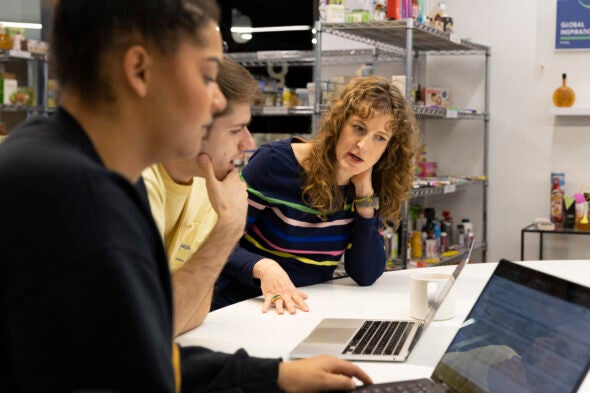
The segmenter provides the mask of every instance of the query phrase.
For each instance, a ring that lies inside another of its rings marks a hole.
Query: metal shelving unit
[[[467,181],[460,184],[455,184],[445,185],[433,187],[423,187],[412,190],[412,198],[446,194],[450,194],[466,190],[471,187],[484,185],[487,182],[483,181]]]
[[[296,66],[315,66],[316,62],[315,55],[315,51],[302,51],[292,50],[290,51],[262,51],[256,52],[234,53],[227,54],[232,59],[246,67],[260,66],[264,66],[276,64],[286,64]],[[353,49],[349,50],[331,50],[322,52],[322,65],[337,64],[352,64],[363,63],[373,61],[376,55],[375,51],[370,49]],[[382,53],[377,56],[380,61],[403,61],[403,56],[388,53]]]
[[[487,246],[487,213],[489,102],[489,66],[490,48],[461,38],[454,34],[437,30],[411,19],[407,20],[352,23],[322,24],[319,20],[315,25],[317,42],[315,50],[315,64],[324,64],[324,52],[321,47],[322,37],[325,33],[369,45],[373,48],[374,63],[375,67],[380,55],[385,53],[390,56],[403,59],[405,63],[406,89],[405,94],[407,99],[411,99],[414,76],[414,59],[421,55],[479,55],[485,57],[485,65],[484,112],[446,110],[439,108],[414,107],[415,115],[422,119],[478,120],[483,122],[483,175],[484,181],[473,181],[451,187],[432,187],[415,189],[412,194],[412,198],[462,191],[470,187],[483,186],[482,215],[483,227],[481,233],[482,238],[476,248],[480,250],[485,261]],[[406,246],[409,237],[408,230],[409,209],[408,203],[404,203],[400,231],[400,257],[402,265],[406,267],[409,259]],[[321,67],[314,67],[314,80],[319,87],[321,79]],[[316,90],[316,106],[313,112],[320,113],[320,92]],[[440,264],[453,262],[441,260]]]
[[[228,56],[245,67],[260,67],[284,65],[293,66],[306,66],[314,68],[314,80],[318,68],[324,65],[372,63],[398,61],[404,61],[403,53],[399,51],[381,51],[374,49],[327,50],[322,52],[319,58],[317,50],[305,51],[296,50],[248,52],[240,53],[229,53]],[[252,108],[252,114],[256,116],[279,116],[304,115],[313,117],[311,130],[315,130],[319,116],[325,109],[325,106],[320,103],[321,90],[316,89],[316,106],[288,108],[256,107]],[[445,117],[444,111],[437,113],[433,112],[432,116],[439,117]]]
[[[488,173],[489,71],[490,48],[461,38],[454,34],[437,30],[409,19],[409,20],[329,24],[316,21],[315,26],[317,42],[313,51],[268,51],[228,54],[234,60],[247,67],[262,67],[272,65],[306,66],[313,67],[313,79],[317,87],[322,85],[322,66],[329,65],[373,63],[375,72],[378,73],[377,63],[387,61],[401,61],[405,63],[406,88],[405,95],[410,100],[414,74],[414,60],[420,55],[454,55],[458,56],[473,55],[485,56],[485,107],[483,112],[452,110],[414,106],[415,115],[421,119],[447,119],[451,121],[473,120],[483,122],[484,142],[483,151],[484,157],[482,178],[487,179]],[[460,192],[472,187],[483,187],[482,215],[483,225],[481,233],[482,237],[476,248],[482,251],[484,261],[487,245],[487,193],[488,181],[469,181],[458,185],[421,188],[413,190],[412,198]],[[312,116],[312,130],[315,130],[319,116],[326,108],[321,102],[322,91],[316,87],[314,106],[289,108],[275,107],[253,107],[252,114],[258,116]],[[322,50],[322,37],[325,33],[369,45],[370,49],[330,50]],[[403,207],[403,217],[400,227],[400,245],[406,244],[408,239],[408,202]],[[400,253],[402,264],[406,267],[408,259],[406,247],[401,246]]]
[[[46,55],[17,50],[0,50],[0,63],[26,63],[26,86],[32,87],[36,105],[20,105],[0,104],[0,118],[3,113],[24,113],[23,120],[37,114],[45,114],[50,111],[46,105],[46,95],[48,72],[48,64]]]
[[[309,116],[313,115],[313,106],[278,107],[280,106],[253,106],[251,110],[252,115],[265,116],[284,116],[288,115],[303,116]]]
[[[468,40],[462,39],[451,33],[443,32],[421,23],[415,23],[413,19],[406,20],[378,21],[369,22],[323,24],[323,31],[335,35],[352,40],[365,43],[405,57],[407,53],[420,52],[431,52],[441,54],[462,54],[483,53],[490,51],[488,47],[474,43]],[[413,33],[411,47],[406,46],[408,37],[408,29]]]
[[[47,61],[47,55],[45,54],[34,53],[26,51],[18,50],[0,50],[0,61],[25,60],[34,60]]]
[[[43,108],[38,106],[28,105],[18,105],[0,104],[0,112],[33,112],[42,111]]]

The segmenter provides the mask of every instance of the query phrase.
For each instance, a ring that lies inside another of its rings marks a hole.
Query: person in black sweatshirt
[[[372,381],[359,367],[345,361],[325,356],[290,362],[250,357],[243,349],[229,355],[198,347],[180,347],[173,342],[171,284],[165,250],[140,182],[141,171],[151,164],[176,157],[197,157],[202,139],[215,111],[221,110],[226,102],[215,81],[222,56],[222,42],[217,25],[219,10],[213,0],[57,0],[52,23],[52,63],[60,88],[59,108],[54,116],[28,121],[13,131],[0,147],[0,303],[0,352],[4,361],[0,373],[0,392],[112,391],[117,392],[265,392],[352,389],[355,377],[365,384]],[[200,154],[199,162],[207,176],[214,176],[208,157]],[[216,278],[203,275],[204,285],[211,285]]]

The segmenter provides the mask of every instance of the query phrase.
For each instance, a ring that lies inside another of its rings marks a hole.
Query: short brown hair
[[[228,101],[228,105],[226,109],[230,107],[232,102],[245,103],[252,105],[257,105],[262,102],[263,97],[258,83],[246,68],[230,58],[226,55],[221,63],[217,79],[218,84],[221,91]],[[219,114],[220,115],[226,112],[225,111]]]

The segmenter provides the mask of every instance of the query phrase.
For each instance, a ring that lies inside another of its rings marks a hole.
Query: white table
[[[262,298],[251,299],[212,312],[201,326],[178,337],[177,341],[182,345],[197,345],[224,352],[233,352],[240,348],[246,349],[250,355],[261,357],[281,357],[286,360],[292,348],[308,334],[324,317],[387,318],[409,318],[409,276],[418,271],[418,268],[384,273],[375,284],[369,287],[358,287],[349,277],[301,289],[308,294],[309,313],[299,311],[294,315],[277,315],[273,310],[265,314],[261,312]],[[453,319],[433,322],[424,333],[407,361],[402,363],[386,362],[356,362],[377,382],[383,382],[428,377],[476,300],[497,264],[493,263],[479,263],[466,266],[452,289],[455,293],[457,315]],[[590,260],[562,260],[558,261],[528,261],[522,263],[528,266],[590,287]],[[432,272],[452,272],[454,265],[428,268]],[[590,378],[586,377],[578,392],[590,393]]]

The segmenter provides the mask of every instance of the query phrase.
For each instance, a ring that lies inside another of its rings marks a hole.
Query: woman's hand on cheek
[[[357,174],[352,177],[351,180],[355,188],[355,195],[361,197],[372,196],[374,193],[371,176],[372,176],[372,167],[365,171]]]

